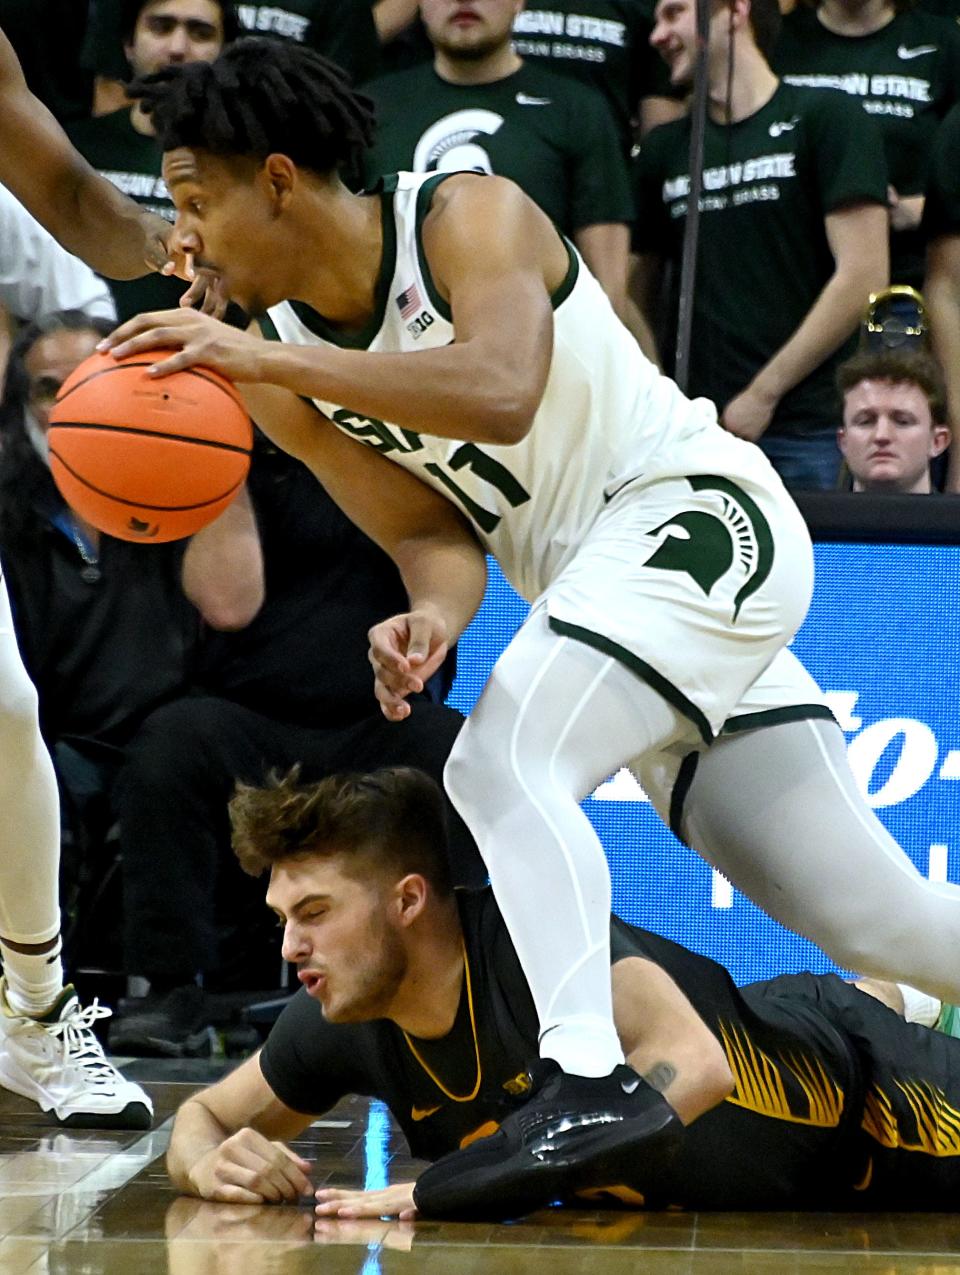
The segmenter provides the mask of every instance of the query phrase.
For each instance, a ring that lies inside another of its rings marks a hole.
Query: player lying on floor
[[[235,852],[248,872],[271,870],[267,901],[284,926],[284,957],[297,964],[302,988],[285,1009],[261,1051],[220,1082],[187,1100],[177,1113],[167,1163],[172,1180],[185,1193],[226,1202],[292,1201],[313,1191],[309,1163],[284,1145],[346,1094],[371,1095],[385,1100],[417,1157],[437,1161],[416,1180],[377,1191],[325,1188],[316,1192],[318,1214],[346,1216],[448,1216],[443,1156],[460,1147],[477,1156],[477,1172],[496,1160],[502,1122],[515,1120],[537,1059],[537,1021],[529,989],[490,890],[453,893],[447,876],[441,796],[430,779],[416,771],[400,768],[300,785],[293,774],[264,788],[241,788],[230,803]],[[724,968],[665,939],[612,919],[612,981],[616,1022],[627,1061],[620,1081],[644,1090],[648,1129],[645,1156],[610,1165],[608,1194],[636,1206],[711,1209],[953,1209],[960,1190],[960,1042],[909,1022],[835,976],[791,975],[737,989]],[[514,1217],[557,1199],[576,1202],[577,1178],[545,1145],[519,1195],[498,1213]]]

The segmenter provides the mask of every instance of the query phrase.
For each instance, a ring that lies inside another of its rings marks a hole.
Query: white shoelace
[[[101,1045],[92,1030],[93,1022],[112,1016],[112,1009],[101,1005],[95,997],[91,1004],[81,1009],[78,1002],[57,1022],[42,1025],[50,1034],[61,1039],[64,1064],[80,1067],[93,1084],[114,1085],[118,1078],[118,1073],[105,1057]]]

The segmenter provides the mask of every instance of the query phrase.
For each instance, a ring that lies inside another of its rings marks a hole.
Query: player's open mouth
[[[318,991],[322,988],[326,981],[324,976],[316,971],[307,969],[299,970],[297,977],[310,995],[316,995]]]

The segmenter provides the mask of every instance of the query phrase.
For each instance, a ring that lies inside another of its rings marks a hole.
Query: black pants
[[[441,783],[444,764],[463,720],[453,709],[425,702],[414,703],[412,715],[402,723],[390,723],[377,711],[351,726],[334,729],[314,729],[280,723],[231,702],[213,697],[190,697],[154,711],[132,741],[116,788],[123,864],[124,947],[126,973],[188,983],[197,971],[214,972],[224,964],[218,937],[249,914],[272,921],[263,902],[267,882],[244,876],[230,848],[227,803],[237,779],[257,785],[274,769],[282,774],[297,762],[306,783],[338,771],[365,771],[396,764],[419,767]],[[449,806],[453,876],[459,884],[479,884],[486,872],[469,832]],[[279,934],[276,930],[276,969],[280,969]]]

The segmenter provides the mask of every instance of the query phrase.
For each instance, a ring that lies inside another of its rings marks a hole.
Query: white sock
[[[63,969],[60,955],[61,946],[58,935],[56,945],[51,951],[40,954],[25,954],[13,950],[0,938],[0,954],[3,960],[6,996],[9,1005],[15,1012],[33,1017],[42,1016],[52,1005],[63,989]]]

